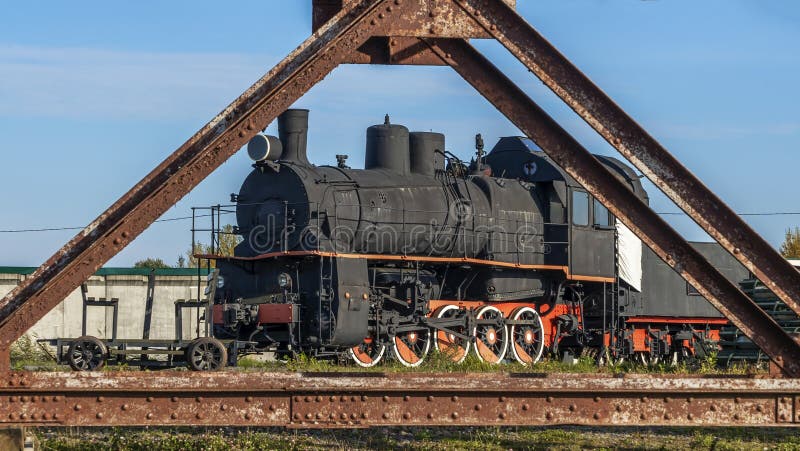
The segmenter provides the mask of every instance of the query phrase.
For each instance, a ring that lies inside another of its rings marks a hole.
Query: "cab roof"
[[[582,188],[580,184],[563,170],[542,151],[536,145],[530,138],[520,136],[502,137],[486,156],[486,163],[492,167],[494,175],[499,177],[518,178],[532,182],[544,182],[556,180],[564,181],[568,186]],[[627,184],[637,196],[648,204],[649,198],[641,183],[640,178],[630,166],[615,158],[601,155],[593,154],[597,159],[619,179]]]

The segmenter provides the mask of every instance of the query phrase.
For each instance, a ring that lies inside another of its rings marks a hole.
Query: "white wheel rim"
[[[524,365],[533,364],[539,361],[543,352],[544,346],[544,330],[542,321],[540,316],[536,310],[530,307],[524,307],[519,309],[513,316],[512,320],[517,320],[525,313],[532,313],[539,328],[538,344],[536,347],[534,355],[528,357],[533,357],[531,361],[527,361],[520,353],[525,351],[520,350],[516,344],[515,334],[517,325],[512,325],[510,329],[510,340],[512,340],[512,344],[511,348],[515,358],[518,362]]]
[[[354,351],[355,347],[348,349],[348,352],[351,358],[358,366],[366,368],[372,367],[379,363],[382,359],[385,353],[386,349],[386,345],[381,345],[379,349],[378,355],[370,362],[365,362],[359,359]]]
[[[445,313],[454,310],[460,310],[459,306],[451,305],[447,305],[440,309],[439,313],[437,314],[436,318],[440,318],[444,317]],[[452,359],[456,363],[460,363],[464,361],[469,353],[471,345],[470,340],[466,340],[463,355],[457,359]],[[435,330],[434,335],[434,340],[433,340],[436,351],[440,351],[439,339],[439,334],[444,332],[439,330]],[[472,335],[467,333],[466,335]]]
[[[426,338],[425,344],[417,360],[413,362],[402,356],[402,352],[398,347],[398,341],[400,340],[400,336],[394,336],[392,348],[395,356],[402,365],[408,367],[417,367],[424,361],[430,349],[431,343],[431,333],[426,329],[421,329],[418,331],[412,331],[420,335],[425,334]],[[405,343],[400,341],[401,345],[405,347]]]
[[[472,333],[476,336],[475,347],[475,353],[480,361],[496,364],[501,362],[504,358],[507,352],[509,343],[508,336],[508,330],[504,327],[502,331],[503,334],[502,339],[502,346],[499,352],[496,354],[492,352],[497,359],[489,361],[483,356],[480,351],[482,345],[486,347],[482,342],[478,336],[478,328],[481,326],[476,326],[475,331]],[[476,316],[477,319],[482,319],[489,312],[495,312],[501,319],[503,316],[502,312],[494,306],[485,306],[480,308]],[[499,336],[499,330],[495,330],[494,338]]]

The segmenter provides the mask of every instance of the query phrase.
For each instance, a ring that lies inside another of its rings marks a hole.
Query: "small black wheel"
[[[186,355],[187,364],[190,369],[196,371],[215,371],[225,367],[228,358],[225,346],[217,339],[210,337],[202,337],[194,340],[187,348]]]
[[[73,341],[70,345],[67,352],[67,360],[70,367],[76,371],[95,371],[101,369],[105,364],[108,354],[107,348],[103,342],[97,338],[92,336],[81,336]]]

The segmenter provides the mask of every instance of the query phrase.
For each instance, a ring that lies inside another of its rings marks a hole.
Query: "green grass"
[[[502,428],[490,427],[410,428],[399,427],[344,430],[320,430],[248,429],[226,428],[219,429],[191,428],[122,428],[107,430],[86,428],[64,429],[41,429],[34,431],[43,450],[144,450],[249,450],[272,449],[309,450],[316,449],[354,449],[465,450],[479,449],[484,450],[580,450],[589,449],[668,450],[685,449],[708,450],[800,450],[800,439],[793,429],[756,428],[597,428],[562,427],[546,428]]]
[[[455,363],[447,355],[433,350],[419,367],[406,367],[394,360],[389,359],[373,367],[362,368],[347,360],[339,362],[328,360],[320,360],[303,355],[291,360],[278,362],[274,361],[263,362],[245,358],[239,360],[239,368],[245,371],[284,371],[307,372],[400,372],[404,373],[427,372],[448,372],[452,373],[473,372],[548,373],[560,372],[571,373],[602,373],[613,374],[636,373],[661,374],[711,374],[740,375],[764,372],[759,368],[750,366],[736,365],[729,368],[719,368],[715,354],[691,364],[683,363],[676,365],[661,363],[649,366],[634,362],[627,362],[598,366],[593,358],[583,356],[574,364],[568,364],[556,359],[547,358],[531,366],[522,365],[516,362],[494,365],[480,361],[475,355],[471,354],[461,363]]]
[[[51,370],[58,369],[53,356],[50,352],[47,346],[42,345],[36,341],[35,337],[25,334],[12,344],[10,348],[10,355],[11,367],[16,370],[27,369],[44,369]]]

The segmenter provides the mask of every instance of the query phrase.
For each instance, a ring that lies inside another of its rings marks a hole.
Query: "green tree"
[[[242,241],[241,237],[233,233],[233,226],[229,224],[222,227],[217,236],[218,242],[214,249],[208,244],[195,243],[194,248],[187,251],[188,263],[188,267],[197,267],[201,262],[197,255],[233,256],[236,245]],[[215,268],[215,260],[211,259],[211,267]],[[205,266],[205,260],[203,260],[201,265]]]
[[[786,230],[784,243],[780,247],[780,253],[787,258],[800,258],[800,227],[795,227],[793,231],[791,228]]]
[[[171,267],[162,260],[163,259],[157,258],[148,258],[146,259],[140,260],[134,263],[134,268],[141,268],[156,269],[169,268]]]

